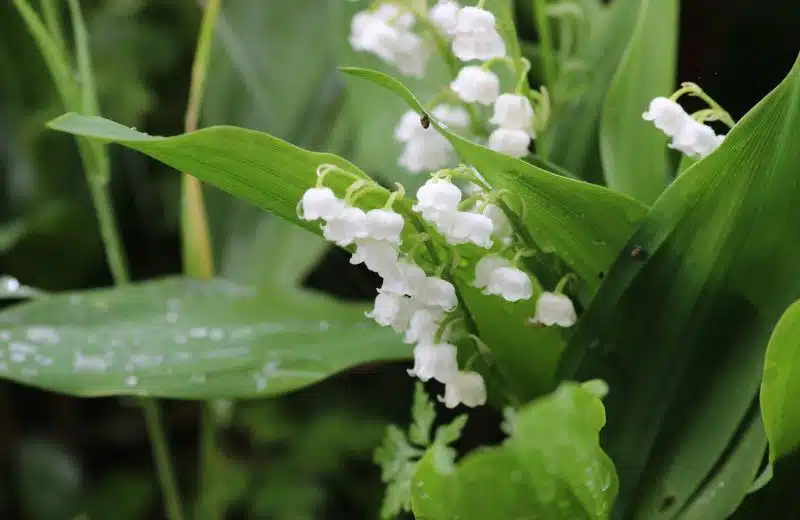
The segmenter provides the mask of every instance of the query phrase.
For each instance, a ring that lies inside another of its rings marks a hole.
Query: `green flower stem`
[[[552,90],[556,79],[556,70],[555,57],[553,51],[553,47],[550,21],[547,10],[547,4],[546,0],[534,0],[533,10],[534,10],[535,23],[539,37],[544,80],[545,85]]]
[[[56,30],[57,12],[53,3],[45,0],[42,5],[47,21],[46,26],[26,0],[14,0],[14,5],[21,16],[41,53],[55,85],[63,106],[66,110],[91,115],[97,115],[97,102],[88,44],[88,37],[78,0],[69,0],[68,4],[75,36],[79,81],[71,73],[71,65],[60,32],[51,35],[50,30]],[[78,138],[77,144],[97,218],[110,271],[116,285],[126,285],[130,278],[107,185],[110,172],[110,165],[105,147],[101,144]],[[156,401],[148,399],[140,399],[163,494],[170,520],[183,520],[181,508],[167,444]]]

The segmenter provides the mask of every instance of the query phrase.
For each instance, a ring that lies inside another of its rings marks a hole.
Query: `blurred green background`
[[[379,66],[375,60],[347,49],[348,18],[367,3],[338,0],[224,0],[203,111],[202,125],[231,124],[264,130],[301,146],[341,154],[384,182],[402,181],[411,188],[421,180],[404,175],[396,164],[398,148],[390,136],[393,126],[403,109],[402,102],[364,84],[349,83],[335,70],[337,65]],[[361,367],[280,399],[237,403],[227,412],[213,500],[225,506],[230,519],[376,519],[383,487],[371,455],[388,422],[407,423],[413,383],[400,364]],[[0,274],[10,273],[28,285],[58,291],[111,285],[110,279],[74,141],[66,135],[47,132],[42,124],[63,112],[41,58],[11,2],[0,2]],[[0,382],[0,519],[68,520],[83,512],[93,519],[139,520],[162,517],[145,431],[138,409],[119,399],[80,400]],[[82,2],[87,19],[103,116],[152,134],[170,135],[182,132],[192,58],[201,12],[194,0],[86,0]],[[738,118],[781,80],[800,47],[800,3],[787,1],[695,0],[683,2],[679,80],[697,82]],[[346,256],[312,236],[210,188],[207,192],[217,263],[222,276],[258,285],[279,275],[344,299],[371,299],[377,282],[370,272],[350,265]],[[141,155],[113,147],[113,196],[134,278],[140,280],[179,272],[179,176]],[[199,403],[168,402],[164,408],[181,485],[190,495],[196,484]],[[789,518],[777,512],[799,507],[790,478],[785,476],[744,504],[763,518]],[[500,439],[499,415],[490,410],[476,410],[458,447],[463,450]],[[527,0],[518,0],[519,30],[527,40],[536,41]],[[423,80],[407,82],[421,97],[438,89],[444,78],[432,73]]]

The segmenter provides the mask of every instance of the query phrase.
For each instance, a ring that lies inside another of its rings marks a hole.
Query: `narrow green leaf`
[[[613,464],[600,447],[598,435],[605,422],[604,408],[598,398],[576,383],[565,383],[552,394],[535,401],[517,413],[513,435],[500,446],[482,449],[468,455],[453,468],[438,463],[435,451],[429,451],[418,465],[411,488],[413,510],[416,517],[425,520],[481,520],[493,518],[580,518],[601,520],[608,518],[617,491],[617,482]]]
[[[760,392],[760,401],[765,430],[769,440],[770,458],[772,462],[800,448],[800,408],[795,400],[800,394],[800,301],[796,301],[787,309],[776,326],[768,343]]]
[[[582,317],[562,359],[561,376],[572,377],[582,363],[584,371],[609,381],[607,447],[619,468],[622,485],[619,504],[619,518],[649,518],[665,492],[674,499],[664,515],[678,510],[727,455],[725,449],[744,419],[760,384],[764,348],[773,327],[786,307],[800,296],[800,280],[795,275],[800,256],[800,218],[794,209],[800,204],[797,175],[800,164],[800,149],[792,143],[800,128],[800,60],[784,81],[736,125],[719,149],[684,172],[658,200],[615,263],[604,284]]]
[[[668,157],[667,138],[641,117],[654,97],[666,95],[674,88],[677,57],[678,21],[678,0],[643,0],[639,7],[638,19],[632,36],[612,81],[604,103],[600,131],[600,148],[606,182],[609,187],[649,204],[653,202],[666,186],[668,177]]]
[[[319,295],[277,289],[259,291],[223,280],[202,281],[167,279],[125,287],[51,296],[10,308],[0,315],[0,376],[44,389],[79,396],[142,395],[192,399],[260,397],[280,394],[308,385],[354,365],[379,360],[407,359],[411,352],[391,330],[377,328],[363,317],[363,307],[337,303]]]

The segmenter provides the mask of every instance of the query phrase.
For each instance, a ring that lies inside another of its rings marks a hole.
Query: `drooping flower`
[[[366,212],[366,221],[368,237],[377,240],[387,241],[396,244],[400,244],[400,235],[403,229],[405,222],[402,215],[394,211],[386,209],[374,209]]]
[[[416,309],[416,303],[405,296],[379,291],[375,299],[374,309],[364,314],[366,317],[371,318],[381,326],[389,326],[399,333],[403,332],[408,328],[411,317]]]
[[[482,214],[488,217],[492,222],[494,231],[493,232],[493,237],[502,243],[502,244],[507,245],[512,241],[513,229],[511,223],[503,210],[495,204],[486,204],[483,209]]]
[[[704,124],[698,122],[690,118],[668,146],[671,148],[676,149],[691,157],[700,158],[707,156],[721,144],[722,140],[722,136],[717,136],[712,128]]]
[[[402,117],[395,129],[394,134],[396,140],[406,144],[398,160],[399,164],[412,173],[441,169],[453,163],[455,158],[455,153],[451,143],[433,127],[424,128],[421,124],[419,115],[413,111],[407,111]],[[454,107],[447,105],[439,105],[431,113],[444,124],[457,129],[465,128],[469,121],[469,116],[462,107]]]
[[[482,257],[478,262],[475,268],[475,275],[473,283],[474,287],[481,289],[486,287],[489,284],[491,275],[495,270],[504,267],[512,267],[511,261],[504,257],[494,254],[490,254]]]
[[[496,29],[495,17],[491,12],[475,7],[464,7],[458,12],[454,39],[452,43],[452,49],[456,57],[463,61],[480,60],[484,61],[493,58],[505,56],[506,52],[505,42]]]
[[[566,295],[549,292],[543,292],[539,297],[537,301],[535,315],[530,321],[547,326],[557,325],[561,327],[571,327],[577,320],[577,316],[572,302]]]
[[[342,247],[352,244],[357,239],[362,238],[366,238],[367,234],[366,214],[363,210],[353,207],[347,207],[333,217],[328,219],[322,228],[324,238],[337,244]]]
[[[381,274],[383,278],[383,283],[381,291],[410,296],[416,296],[425,285],[426,277],[424,270],[407,258],[403,258],[396,263],[393,269]]]
[[[415,299],[419,302],[420,306],[438,308],[447,311],[451,311],[457,306],[458,302],[455,287],[448,281],[433,276],[426,278]]]
[[[435,222],[443,216],[456,211],[461,200],[462,194],[458,187],[448,180],[444,179],[433,178],[427,181],[416,193],[417,203],[412,207],[413,211],[420,213],[424,219],[431,222]]]
[[[476,372],[468,371],[462,371],[449,378],[445,385],[445,393],[444,397],[438,396],[439,401],[444,403],[447,408],[454,408],[460,404],[470,407],[477,407],[485,404],[487,397],[485,383],[482,376]]]
[[[488,147],[493,150],[517,158],[526,156],[529,152],[531,137],[529,133],[523,130],[511,129],[501,127],[493,131],[489,136]]]
[[[418,344],[414,349],[414,367],[406,372],[413,377],[416,377],[424,382],[433,379],[446,383],[458,375],[457,352],[456,346],[446,343],[440,344]]]
[[[439,216],[434,223],[439,231],[444,235],[447,242],[453,245],[472,243],[485,248],[491,248],[493,244],[492,238],[493,228],[492,220],[483,214],[463,211],[456,211],[451,213]]]
[[[391,62],[398,70],[401,74],[413,77],[420,78],[424,76],[428,59],[430,55],[430,50],[425,40],[416,34],[409,32],[405,32],[400,34],[395,43],[394,50],[394,55]]]
[[[443,35],[447,37],[451,37],[455,36],[457,27],[458,13],[461,7],[455,0],[439,0],[439,2],[432,7],[428,13],[430,20]]]
[[[346,207],[344,201],[338,198],[330,188],[326,187],[307,189],[303,196],[300,204],[301,210],[300,219],[311,221],[321,219],[329,219],[334,218],[340,214]]]
[[[405,333],[404,342],[410,344],[434,344],[435,335],[438,330],[441,321],[444,316],[444,311],[440,309],[426,308],[420,308],[415,311],[410,320],[409,327]]]
[[[456,130],[463,130],[468,128],[470,123],[470,118],[469,114],[465,108],[461,106],[445,104],[439,104],[431,112],[434,117],[447,127]]]
[[[490,123],[507,130],[521,130],[527,132],[533,137],[533,120],[534,112],[530,100],[526,97],[521,95],[505,93],[499,96],[495,102],[493,114]]]
[[[657,97],[652,100],[647,111],[641,116],[647,121],[651,121],[660,130],[670,137],[676,137],[687,123],[692,121],[691,116],[685,111],[681,105],[676,102],[664,97]]]
[[[355,239],[356,249],[349,262],[354,265],[362,263],[370,270],[383,276],[384,273],[392,273],[396,269],[399,254],[395,244],[391,242],[369,238]]]
[[[510,302],[515,302],[530,299],[533,293],[532,283],[528,274],[518,268],[503,266],[495,269],[491,272],[485,292],[485,294],[496,295]]]
[[[500,87],[500,82],[498,76],[490,70],[486,70],[479,66],[465,66],[459,72],[455,80],[452,81],[450,85],[451,90],[457,94],[459,98],[468,103],[477,103],[485,105],[491,105],[495,102],[499,95]]]

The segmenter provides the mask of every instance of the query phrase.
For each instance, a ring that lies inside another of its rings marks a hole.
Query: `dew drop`
[[[138,384],[138,380],[137,376],[133,375],[131,375],[126,377],[124,382],[126,386],[130,387],[134,387]]]
[[[10,341],[12,337],[12,335],[10,331],[0,330],[0,341]]]
[[[104,358],[100,356],[88,356],[84,355],[80,352],[75,352],[73,362],[73,370],[78,371],[84,371],[103,372],[108,368],[108,364]]]
[[[179,315],[175,312],[168,312],[166,316],[166,321],[171,324],[175,324],[178,320],[179,319]]]
[[[206,328],[194,328],[190,329],[189,334],[190,338],[201,339],[205,338],[208,336],[208,332]]]
[[[193,373],[190,377],[191,382],[199,384],[205,383],[206,379],[206,375],[203,373]]]
[[[41,326],[31,326],[26,331],[26,338],[30,341],[52,345],[55,345],[59,343],[61,338],[57,330],[49,327]]]
[[[223,339],[225,335],[225,331],[223,329],[215,328],[214,328],[209,331],[209,338],[213,341],[219,341]]]
[[[15,293],[20,289],[21,285],[19,281],[16,278],[8,276],[2,276],[0,279],[0,291],[4,291],[10,293]]]

